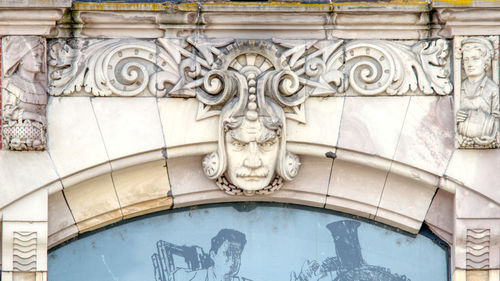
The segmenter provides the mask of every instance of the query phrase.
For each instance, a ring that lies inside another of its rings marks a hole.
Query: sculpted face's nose
[[[262,166],[262,162],[260,157],[260,153],[256,142],[250,142],[248,145],[248,150],[246,154],[246,157],[243,163],[244,166],[248,168],[258,168]]]

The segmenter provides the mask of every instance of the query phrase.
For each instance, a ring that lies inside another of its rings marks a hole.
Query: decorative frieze
[[[5,149],[16,150],[44,150],[46,142],[46,103],[47,105],[45,66],[45,39],[37,36],[7,36],[2,39],[3,62],[2,99],[2,145]]]
[[[499,41],[497,36],[492,36],[488,37],[456,37],[454,42],[455,54],[455,109],[456,131],[456,146],[459,148],[472,148],[477,149],[498,148],[500,143],[499,134],[499,121],[500,111],[499,88],[499,62],[498,57]]]
[[[77,39],[69,40],[59,39],[52,42],[49,53],[49,94],[54,95],[134,96],[141,95],[165,96],[167,94],[174,96],[197,96],[194,89],[200,86],[207,72],[211,70],[240,67],[236,64],[228,65],[235,58],[251,50],[251,46],[265,46],[265,63],[259,59],[252,63],[262,63],[263,71],[274,68],[276,64],[300,77],[298,86],[310,95],[331,95],[335,94],[362,95],[449,94],[452,88],[449,78],[450,69],[448,41],[442,39],[431,41],[414,42],[374,40],[288,40],[284,39],[262,40],[238,40],[229,38],[209,39],[191,37],[186,39],[158,39],[156,43],[152,41],[133,39]]]
[[[156,64],[157,46],[151,41],[132,39],[86,40],[72,40],[68,41],[60,39],[51,43],[49,49],[49,58],[48,63],[50,80],[48,90],[50,95],[58,96],[63,95],[70,95],[76,92],[81,92],[96,96],[122,96],[155,95],[156,68],[163,70],[166,65]]]

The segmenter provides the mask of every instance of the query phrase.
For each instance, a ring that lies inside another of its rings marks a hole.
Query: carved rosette
[[[499,40],[497,36],[491,36],[489,37],[456,37],[454,40],[454,49],[455,71],[454,75],[455,81],[455,112],[456,134],[456,144],[457,148],[479,149],[498,148],[500,143],[499,132],[500,101],[499,96],[499,62],[498,58]]]
[[[286,151],[286,124],[288,119],[306,124],[305,102],[309,97],[343,95],[401,95],[430,94],[445,95],[450,93],[452,88],[449,78],[450,67],[448,41],[442,40],[409,44],[387,41],[303,40],[237,40],[229,38],[211,39],[193,37],[185,39],[159,39],[155,42],[135,39],[53,41],[50,47],[50,73],[49,94],[54,95],[133,96],[142,95],[195,98],[200,102],[196,118],[199,120],[213,116],[219,116],[219,132],[218,149],[205,157],[201,164],[206,175],[217,183],[222,190],[233,195],[267,194],[278,190],[284,182],[293,180],[299,172],[300,161],[298,156]]]
[[[45,47],[45,39],[37,36],[7,36],[2,39],[2,53],[3,60],[2,71],[3,75],[2,86],[2,146],[5,149],[16,150],[41,150],[45,149],[46,141],[46,112],[47,96],[46,92]]]

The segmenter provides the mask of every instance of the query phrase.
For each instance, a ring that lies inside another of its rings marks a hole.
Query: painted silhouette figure
[[[203,248],[196,246],[179,246],[161,240],[157,242],[158,253],[153,254],[152,258],[155,276],[155,281],[251,281],[248,279],[237,276],[241,263],[241,257],[246,241],[245,234],[235,230],[229,229],[222,229],[218,233],[211,241],[211,248],[208,254],[204,253]],[[187,267],[176,267],[174,260],[174,255],[183,257]]]
[[[368,265],[363,258],[358,237],[358,228],[361,224],[356,221],[345,220],[331,223],[326,226],[330,231],[334,240],[336,253],[338,256],[326,258],[320,265],[317,261],[306,260],[299,274],[292,272],[291,277],[291,281],[334,280],[332,281],[411,281],[405,276],[391,273],[389,269],[378,266]]]

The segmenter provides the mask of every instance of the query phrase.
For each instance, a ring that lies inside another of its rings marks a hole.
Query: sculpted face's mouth
[[[269,172],[270,171],[266,168],[262,167],[255,169],[250,169],[243,167],[240,168],[236,170],[236,176],[244,179],[250,181],[256,181],[261,179],[259,178],[264,178],[268,176]]]

